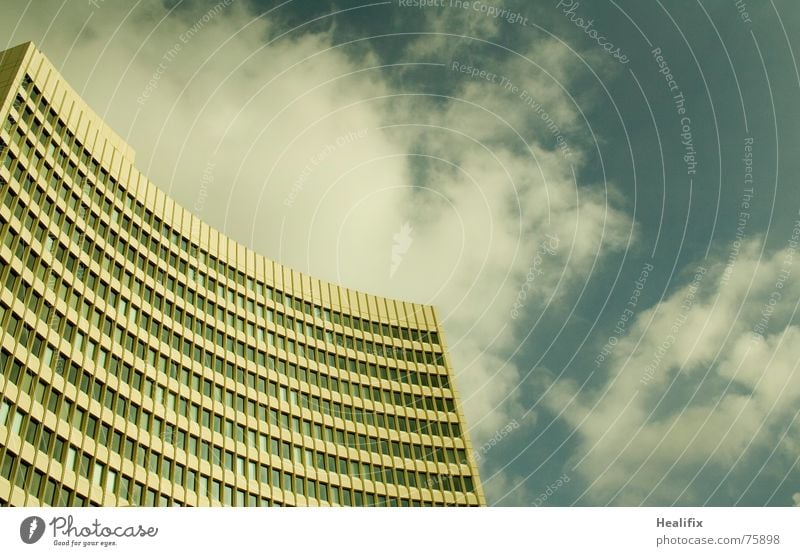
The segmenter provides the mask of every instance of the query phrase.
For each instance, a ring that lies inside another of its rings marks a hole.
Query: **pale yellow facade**
[[[0,53],[0,325],[0,503],[7,505],[287,505],[485,505],[485,501],[435,308],[370,295],[321,281],[271,261],[223,235],[168,197],[134,167],[135,152],[93,112],[31,43]]]

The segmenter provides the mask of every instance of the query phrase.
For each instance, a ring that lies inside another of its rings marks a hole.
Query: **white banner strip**
[[[0,510],[0,544],[3,554],[30,555],[60,553],[125,555],[158,554],[242,554],[244,550],[256,550],[261,554],[390,555],[428,554],[508,554],[585,553],[771,555],[800,554],[800,508],[390,508],[372,509],[350,508],[307,508],[8,508]]]

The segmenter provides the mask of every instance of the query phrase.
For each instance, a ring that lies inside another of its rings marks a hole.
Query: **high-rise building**
[[[0,429],[0,505],[236,505],[360,505],[393,506],[485,504],[437,315],[433,307],[373,296],[325,282],[280,265],[231,240],[170,199],[134,167],[134,151],[91,110],[31,43],[0,52]]]

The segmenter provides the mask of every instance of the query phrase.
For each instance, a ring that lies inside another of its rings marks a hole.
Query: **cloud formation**
[[[800,283],[785,278],[793,269],[797,255],[795,242],[775,253],[763,254],[760,240],[745,242],[738,256],[735,272],[725,279],[725,261],[697,264],[695,273],[685,277],[685,285],[637,316],[626,337],[622,338],[608,361],[608,379],[598,388],[587,392],[568,380],[553,381],[545,403],[552,411],[563,411],[562,416],[576,431],[581,444],[570,464],[586,480],[585,501],[591,503],[670,505],[693,505],[707,503],[707,499],[734,479],[746,486],[736,494],[742,497],[762,473],[772,473],[770,451],[790,461],[800,455],[793,424],[800,395],[800,334],[796,301],[800,296]],[[776,503],[787,503],[788,495],[776,492]],[[795,302],[774,304],[777,297]]]

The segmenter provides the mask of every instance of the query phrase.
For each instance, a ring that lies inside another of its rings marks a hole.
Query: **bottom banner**
[[[400,555],[463,552],[472,554],[540,553],[551,549],[576,554],[578,550],[646,554],[800,554],[797,532],[800,508],[424,508],[420,509],[402,508],[371,509],[353,508],[306,509],[250,508],[8,508],[0,510],[0,540],[4,553],[17,555],[62,553],[77,554],[108,554],[177,553],[206,554],[244,550],[275,553],[343,555],[364,554]]]

